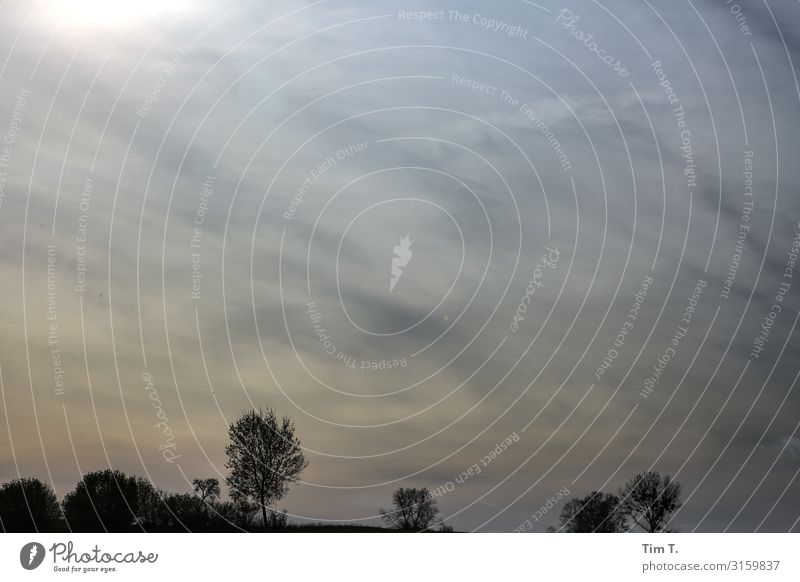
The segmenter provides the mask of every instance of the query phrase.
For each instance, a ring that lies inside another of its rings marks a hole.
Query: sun
[[[61,24],[83,25],[100,27],[133,25],[144,19],[170,15],[189,7],[191,0],[46,0],[45,5],[50,17]]]

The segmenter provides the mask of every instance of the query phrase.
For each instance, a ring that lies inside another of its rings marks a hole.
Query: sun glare
[[[134,24],[144,19],[170,15],[177,11],[188,7],[190,0],[48,0],[45,4],[48,8],[52,18],[62,23],[97,26],[122,26]]]

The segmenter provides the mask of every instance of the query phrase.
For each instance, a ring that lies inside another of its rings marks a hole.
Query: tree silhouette
[[[573,498],[563,506],[560,516],[560,530],[565,532],[582,533],[613,533],[627,531],[625,514],[621,510],[619,498],[615,495],[594,491],[583,498]]]
[[[283,497],[288,490],[288,484],[295,481],[307,466],[299,441],[295,436],[295,428],[293,422],[285,416],[279,421],[272,409],[265,410],[250,410],[229,427],[230,443],[225,447],[229,459],[226,465],[231,471],[229,476],[226,480],[235,501],[250,500],[258,504],[261,509],[263,524],[268,525],[268,506]]]
[[[213,478],[208,479],[194,479],[192,483],[194,492],[205,503],[210,503],[215,501],[220,497],[221,493],[218,479]]]
[[[622,510],[638,526],[645,532],[652,533],[665,531],[666,526],[671,516],[681,505],[680,498],[682,486],[668,475],[663,477],[657,472],[649,471],[644,474],[638,474],[627,482],[620,493],[622,500]]]
[[[118,470],[107,469],[88,473],[77,483],[75,490],[65,496],[63,504],[64,515],[69,526],[76,531],[112,531],[117,532],[134,530],[150,520],[158,499],[158,494],[150,483],[143,478],[126,475]]]
[[[197,495],[193,493],[170,493],[163,496],[158,521],[153,525],[154,529],[170,531],[188,531],[192,532],[209,531],[232,531],[239,522],[232,504],[209,499],[205,502]]]
[[[195,513],[208,519],[202,519],[204,527],[210,527],[215,520],[215,505],[221,494],[221,492],[218,479],[213,478],[207,479],[196,479],[192,480],[195,503]]]
[[[387,525],[395,529],[417,531],[423,530],[433,524],[439,510],[436,501],[429,492],[427,488],[400,488],[393,492],[393,507],[391,511],[380,510],[381,517]]]
[[[60,511],[57,499],[51,487],[36,478],[20,478],[3,484],[0,488],[0,530],[7,532],[32,532],[47,531],[50,527],[60,516]]]

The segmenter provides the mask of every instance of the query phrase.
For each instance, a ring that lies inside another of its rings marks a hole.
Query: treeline
[[[50,485],[33,478],[19,478],[0,485],[0,530],[7,532],[67,532],[204,531],[208,532],[293,530],[300,531],[389,531],[379,528],[325,524],[294,526],[289,524],[287,512],[272,509],[307,466],[293,423],[288,417],[278,418],[272,409],[246,411],[228,430],[229,442],[226,447],[228,475],[225,479],[230,499],[222,500],[220,482],[217,478],[193,479],[191,493],[169,492],[155,488],[149,480],[111,469],[98,470],[83,475],[74,488],[59,501]],[[623,532],[637,529],[648,532],[667,532],[671,517],[680,506],[681,486],[669,477],[650,471],[630,479],[617,495],[598,491],[564,502],[559,518],[559,529],[548,527],[548,531],[573,532]],[[390,530],[422,532],[453,532],[440,516],[436,500],[427,488],[400,488],[394,492],[392,510],[379,510],[383,521]],[[514,531],[532,531],[534,526],[529,518]],[[563,498],[560,492],[557,501],[548,500],[552,507]],[[531,516],[537,522],[541,511]]]
[[[681,506],[681,496],[682,486],[668,475],[663,476],[653,470],[633,477],[620,489],[619,495],[595,491],[582,498],[573,498],[565,503],[560,514],[560,527],[547,529],[554,532],[597,533],[618,533],[632,531],[640,531],[650,533],[658,533],[675,531],[669,527],[672,516]]]
[[[87,473],[60,503],[50,486],[37,479],[29,478],[16,479],[0,486],[0,529],[7,532],[134,532],[141,531],[158,532],[185,531],[200,532],[251,531],[374,531],[453,532],[439,516],[437,504],[427,489],[401,488],[394,492],[392,510],[379,510],[387,528],[326,524],[290,525],[286,511],[277,512],[259,505],[232,489],[232,500],[222,501],[220,484],[217,479],[194,479],[192,493],[168,492],[156,489],[148,480],[115,470],[106,469]]]
[[[258,518],[260,508],[249,500],[241,498],[229,501],[219,499],[220,489],[218,479],[194,479],[194,491],[190,493],[165,492],[157,489],[144,478],[128,475],[116,470],[107,469],[86,473],[74,490],[66,494],[60,503],[50,486],[37,479],[24,478],[5,483],[0,488],[0,524],[5,532],[59,532],[64,531],[87,532],[186,531],[227,531],[265,529]],[[286,514],[270,512],[266,529],[277,529],[286,525]]]
[[[289,485],[297,480],[307,465],[293,423],[288,417],[278,418],[272,409],[248,411],[228,428],[229,443],[225,448],[229,473],[226,480],[231,500],[222,501],[219,479],[194,479],[192,493],[168,492],[155,488],[148,480],[110,469],[100,470],[85,474],[71,491],[59,502],[51,487],[37,479],[27,478],[15,479],[0,486],[0,527],[4,531],[32,532],[37,531],[116,532],[149,531],[228,531],[273,530],[288,527],[287,512],[276,512],[271,507],[288,492]]]
[[[225,480],[231,500],[222,500],[220,482],[217,478],[193,479],[191,493],[170,492],[155,488],[149,480],[111,469],[98,470],[83,475],[74,488],[59,501],[50,485],[33,478],[15,479],[0,486],[0,530],[8,532],[155,532],[172,531],[213,532],[236,531],[390,531],[384,528],[319,523],[292,526],[285,510],[278,512],[272,508],[281,499],[307,466],[293,423],[288,417],[278,418],[272,409],[246,411],[228,430],[229,442],[225,448],[229,473]],[[384,521],[391,530],[452,532],[439,516],[436,502],[426,489],[401,489],[393,494],[393,510],[381,512]]]

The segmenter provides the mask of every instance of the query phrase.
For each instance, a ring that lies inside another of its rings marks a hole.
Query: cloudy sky
[[[630,476],[649,469],[671,474],[684,485],[684,505],[670,525],[682,531],[799,531],[800,389],[796,387],[800,228],[800,90],[798,82],[800,3],[793,1],[662,0],[582,2],[374,1],[7,0],[0,5],[0,394],[0,479],[30,474],[51,482],[59,496],[70,490],[83,472],[109,466],[149,477],[159,487],[187,491],[192,477],[225,477],[226,425],[249,407],[270,406],[294,419],[310,466],[281,504],[296,520],[373,523],[397,486],[438,488],[441,513],[458,530],[512,531],[565,487],[575,497],[599,489],[615,492]],[[558,522],[558,503],[533,524],[536,532]]]

